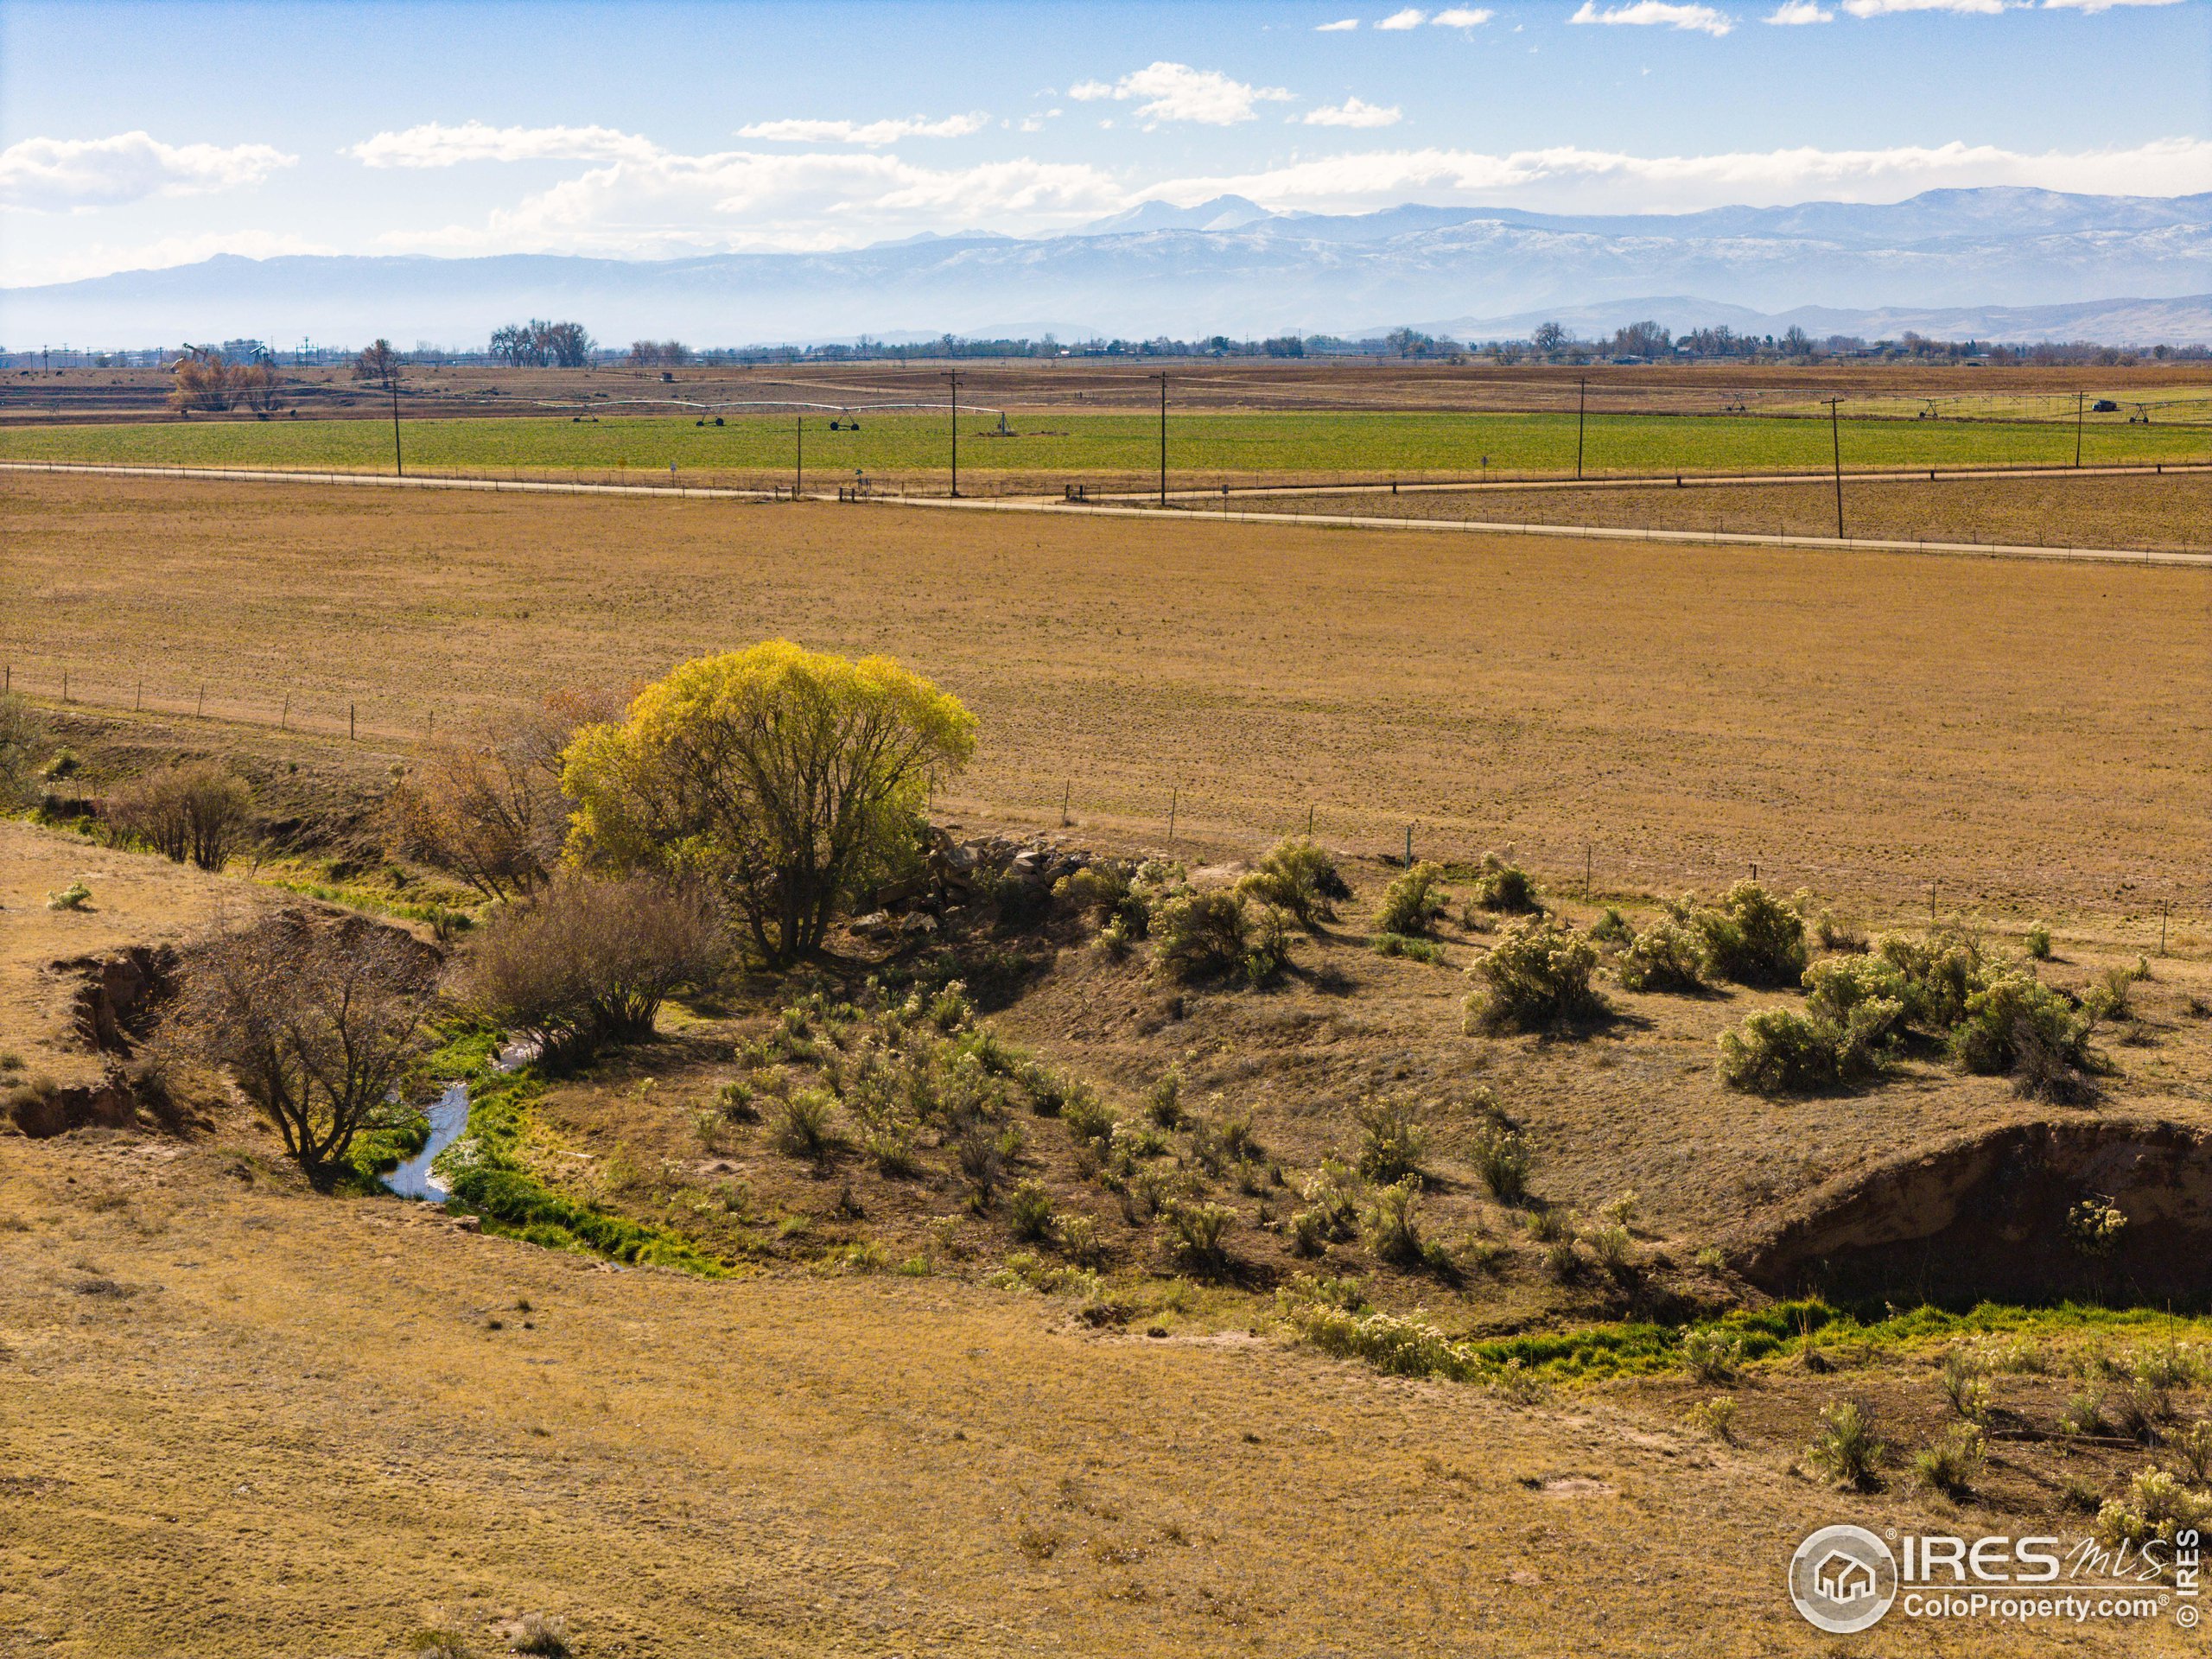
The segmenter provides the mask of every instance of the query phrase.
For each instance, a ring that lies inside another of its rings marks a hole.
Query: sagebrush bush
[[[1017,1184],[1009,1197],[1008,1217],[1015,1236],[1025,1241],[1041,1241],[1051,1236],[1054,1230],[1055,1206],[1052,1194],[1039,1181],[1027,1179]]]
[[[1362,1134],[1357,1159],[1358,1173],[1371,1181],[1388,1183],[1419,1174],[1429,1140],[1427,1127],[1414,1116],[1413,1108],[1403,1101],[1382,1101],[1367,1103],[1357,1111]]]
[[[1064,1214],[1056,1217],[1053,1235],[1060,1249],[1072,1261],[1084,1265],[1096,1264],[1105,1254],[1095,1217],[1082,1214]]]
[[[1370,1249],[1378,1258],[1404,1265],[1415,1265],[1424,1259],[1424,1246],[1420,1225],[1421,1189],[1419,1179],[1412,1177],[1375,1187],[1361,1216],[1362,1229]]]
[[[1980,1423],[1986,1418],[1989,1409],[1989,1390],[1984,1378],[1987,1366],[1971,1349],[1955,1346],[1947,1351],[1939,1371],[1939,1389],[1954,1412],[1969,1423]]]
[[[1913,1456],[1911,1466],[1915,1478],[1921,1485],[1956,1499],[1969,1495],[1986,1463],[1986,1446],[1982,1431],[1970,1424],[1961,1424]]]
[[[1820,1414],[1821,1428],[1805,1452],[1805,1460],[1838,1488],[1864,1490],[1874,1483],[1877,1468],[1889,1448],[1876,1436],[1869,1416],[1857,1402],[1847,1401],[1824,1408]]]
[[[1179,893],[1162,904],[1152,922],[1155,971],[1164,978],[1189,984],[1239,977],[1255,986],[1271,982],[1287,967],[1290,953],[1289,923],[1286,912],[1270,905],[1254,918],[1242,895],[1231,890]]]
[[[1601,944],[1625,947],[1636,938],[1636,930],[1616,906],[1608,906],[1590,929],[1591,938]]]
[[[1391,881],[1385,890],[1375,916],[1376,931],[1411,937],[1425,937],[1446,909],[1442,889],[1445,874],[1440,865],[1422,861]]]
[[[1293,946],[1290,916],[1284,911],[1272,905],[1262,907],[1253,922],[1243,966],[1245,981],[1255,988],[1274,983],[1289,967]]]
[[[1809,1092],[1835,1085],[1840,1077],[1837,1033],[1832,1026],[1794,1009],[1777,1008],[1753,1012],[1735,1029],[1720,1033],[1719,1074],[1729,1087],[1766,1095]]]
[[[1592,988],[1591,978],[1599,959],[1596,948],[1567,925],[1548,918],[1526,918],[1510,925],[1491,950],[1467,970],[1478,984],[1465,1003],[1470,1025],[1481,1031],[1539,1030],[1593,1020],[1608,1011],[1604,997]]]
[[[1226,1238],[1236,1220],[1235,1211],[1222,1205],[1203,1202],[1178,1202],[1165,1206],[1162,1212],[1166,1229],[1166,1243],[1170,1254],[1186,1266],[1207,1273],[1219,1273],[1227,1264]]]
[[[1541,908],[1536,887],[1527,872],[1497,852],[1486,851],[1483,855],[1472,884],[1472,901],[1482,908],[1492,912],[1531,912]]]
[[[2075,1071],[2088,1071],[2092,1065],[2087,1046],[2093,1020],[2076,1010],[2063,995],[2024,972],[2000,972],[1988,976],[1966,996],[1962,1014],[1949,1035],[1949,1051],[1954,1061],[1968,1072],[1988,1075],[2008,1073],[2020,1064],[2024,1046],[2060,1060]]]
[[[1709,967],[1706,940],[1696,930],[1672,919],[1661,921],[1630,938],[1616,964],[1616,974],[1623,988],[1635,992],[1694,992],[1704,988]]]
[[[1113,928],[1125,939],[1142,939],[1149,930],[1150,907],[1143,894],[1135,889],[1131,871],[1122,865],[1108,863],[1083,867],[1054,884],[1053,896],[1067,904],[1102,929]]]
[[[2108,1500],[2099,1511],[2095,1524],[2096,1540],[2107,1548],[2115,1548],[2124,1544],[2139,1548],[2154,1539],[2171,1545],[2181,1530],[2212,1529],[2212,1498],[2190,1489],[2177,1476],[2163,1469],[2150,1466],[2133,1476],[2127,1497]]]
[[[1351,896],[1332,855],[1316,842],[1301,836],[1280,840],[1239,888],[1263,904],[1276,906],[1307,928],[1335,916],[1335,902]]]
[[[1598,1265],[1616,1274],[1625,1272],[1632,1264],[1631,1236],[1624,1225],[1610,1223],[1587,1230],[1582,1236]]]
[[[1319,1255],[1327,1244],[1351,1237],[1357,1217],[1359,1181],[1355,1171],[1343,1161],[1329,1156],[1305,1182],[1300,1191],[1306,1205],[1292,1217],[1294,1245],[1300,1255]]]
[[[1753,880],[1743,880],[1731,887],[1715,906],[1693,907],[1689,920],[1703,938],[1713,972],[1735,982],[1760,986],[1796,985],[1806,968],[1808,955],[1804,919],[1796,908]]]
[[[1531,1157],[1525,1138],[1518,1129],[1493,1120],[1478,1127],[1471,1140],[1470,1156],[1478,1177],[1498,1202],[1516,1205],[1525,1198]]]
[[[251,832],[253,797],[246,783],[219,761],[205,760],[166,766],[147,772],[120,787],[103,804],[102,816],[111,834],[120,839],[140,842],[175,862],[189,861],[205,871],[219,872]]]
[[[1686,1369],[1699,1381],[1707,1383],[1726,1382],[1734,1377],[1742,1356],[1742,1343],[1710,1330],[1693,1330],[1684,1333],[1680,1348]]]
[[[819,1089],[797,1090],[779,1103],[772,1117],[773,1146],[785,1154],[819,1162],[827,1158],[836,1144],[831,1127],[834,1097]]]
[[[2046,961],[2050,958],[2053,950],[2052,934],[2047,925],[2039,921],[2028,927],[2024,938],[2024,944],[2028,955],[2035,960]]]
[[[1897,969],[1905,981],[1904,1000],[1909,1023],[1933,1035],[1944,1035],[1963,1018],[1967,999],[1980,981],[1984,960],[1979,944],[1971,936],[1955,929],[1942,929],[1918,938],[1899,934],[1885,935],[1877,944],[1878,955]]]

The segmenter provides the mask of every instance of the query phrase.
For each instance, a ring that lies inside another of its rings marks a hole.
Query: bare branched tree
[[[342,1161],[358,1135],[404,1116],[396,1096],[421,1055],[434,976],[434,955],[402,932],[356,917],[329,926],[299,911],[272,913],[227,931],[188,956],[179,996],[163,1026],[166,1040],[203,1065],[230,1076],[245,1096],[279,1129],[289,1154],[313,1175]]]
[[[399,850],[455,874],[489,899],[504,902],[526,897],[545,886],[557,861],[569,810],[560,786],[563,751],[578,727],[619,716],[620,704],[613,699],[567,693],[550,696],[538,709],[511,718],[470,738],[425,746],[414,766],[392,792],[389,806]]]
[[[353,370],[353,378],[359,380],[372,381],[387,388],[392,385],[399,372],[404,359],[387,339],[378,338],[357,355]]]
[[[205,760],[157,768],[126,783],[108,798],[101,814],[111,833],[120,839],[139,841],[176,862],[190,861],[203,869],[218,873],[252,833],[253,802],[248,785],[219,761]]]
[[[651,1036],[661,1003],[678,987],[710,979],[728,958],[724,931],[700,890],[641,876],[596,881],[572,872],[563,875],[531,903],[497,911],[456,976],[462,1001],[508,1029],[531,1035],[547,1052],[579,1056],[603,1042],[638,1040]]]
[[[189,346],[174,366],[172,385],[168,400],[170,408],[181,413],[196,410],[218,413],[231,409],[236,401],[235,368],[220,353],[207,348]]]

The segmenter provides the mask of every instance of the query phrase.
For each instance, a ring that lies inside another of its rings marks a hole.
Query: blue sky
[[[1353,213],[1411,200],[1622,213],[1815,200],[1894,200],[1934,187],[2004,183],[2147,195],[2212,190],[2212,0],[1601,0],[1541,5],[862,3],[531,4],[53,4],[0,0],[0,283],[43,282],[233,253],[571,251],[642,258],[725,250],[830,248],[965,227],[1031,235],[1079,226],[1152,196],[1186,203],[1234,191],[1272,208]]]

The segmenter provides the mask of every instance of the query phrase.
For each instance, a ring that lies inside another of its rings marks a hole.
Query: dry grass
[[[1770,1653],[1803,1640],[1775,1585],[1795,1541],[1843,1512],[1927,1527],[1939,1516],[1902,1491],[1848,1505],[1783,1473],[1829,1379],[1748,1394],[1739,1449],[1707,1447],[1671,1427],[1678,1391],[1518,1409],[1478,1389],[1397,1382],[1230,1331],[1162,1340],[1071,1329],[1046,1303],[953,1281],[762,1277],[720,1285],[592,1263],[448,1229],[419,1207],[308,1197],[226,1150],[81,1138],[0,1162],[0,1212],[16,1217],[0,1284],[8,1525],[0,1526],[0,1625],[67,1654],[413,1654],[410,1634],[443,1630],[484,1654],[528,1611],[564,1618],[579,1656],[938,1652],[958,1655],[1281,1652],[1326,1638],[1339,1651]],[[1913,1626],[1891,1622],[1868,1652],[1926,1651]],[[1994,1630],[1987,1651],[2039,1652],[2044,1636]]]
[[[2212,544],[2212,474],[2113,478],[1941,479],[1935,481],[1845,482],[1846,531],[1853,537],[2107,547],[2204,548]],[[1661,488],[1404,493],[1284,493],[1237,499],[1238,508],[1258,512],[1589,525],[1827,537],[1836,534],[1834,492],[1826,484]]]
[[[91,1083],[100,1075],[99,1060],[73,1035],[70,1003],[75,982],[51,970],[54,964],[130,945],[176,943],[205,924],[224,903],[240,903],[245,893],[238,885],[156,856],[106,849],[79,837],[41,830],[23,823],[0,820],[0,1047],[22,1055],[24,1075],[47,1075],[65,1087]],[[51,910],[45,897],[77,880],[90,887],[92,898],[82,910]]]
[[[984,749],[957,804],[1055,823],[1066,784],[1080,824],[1158,835],[1176,789],[1179,829],[1261,841],[1306,820],[1340,847],[1395,848],[1414,820],[1422,855],[1471,855],[1504,842],[1555,887],[1592,858],[1601,889],[1713,886],[1756,861],[1770,880],[1901,904],[1936,880],[1941,905],[2133,914],[2137,935],[2160,900],[2201,917],[2206,802],[2178,768],[2212,742],[2207,573],[1744,550],[1392,537],[1345,532],[706,503],[352,495],[316,489],[35,479],[0,487],[12,579],[0,593],[0,643],[22,688],[130,703],[143,674],[150,701],[189,711],[204,677],[215,710],[342,729],[348,702],[385,738],[482,717],[562,684],[623,685],[687,656],[783,632],[817,646],[892,652],[961,695],[983,718]]]

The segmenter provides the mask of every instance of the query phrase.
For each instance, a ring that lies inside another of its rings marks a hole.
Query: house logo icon
[[[1887,1613],[1897,1594],[1899,1580],[1895,1559],[1887,1544],[1875,1534],[1858,1526],[1839,1525],[1819,1529],[1801,1543],[1790,1562],[1788,1579],[1791,1600],[1805,1620],[1823,1631],[1845,1635],[1870,1628]]]

